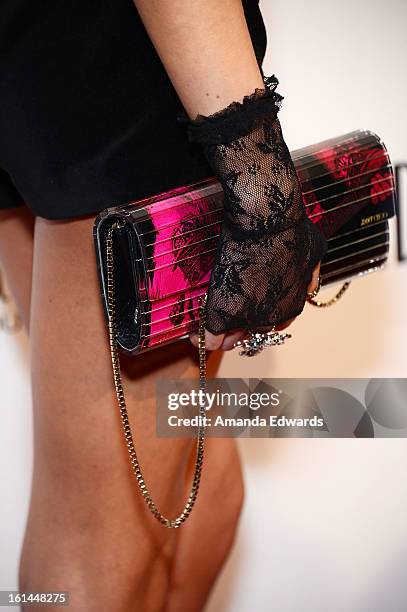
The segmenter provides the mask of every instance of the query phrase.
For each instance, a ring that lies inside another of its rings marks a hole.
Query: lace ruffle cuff
[[[225,144],[248,133],[252,128],[255,122],[265,116],[276,116],[281,107],[283,97],[275,91],[279,82],[274,74],[269,77],[263,77],[265,89],[256,88],[254,92],[244,97],[242,102],[236,101],[231,102],[228,106],[208,116],[198,114],[195,119],[190,119],[184,109],[177,116],[177,121],[186,126],[189,142],[198,142],[202,144]]]

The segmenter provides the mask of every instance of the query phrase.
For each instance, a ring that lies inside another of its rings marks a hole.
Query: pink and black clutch
[[[218,180],[213,177],[144,199],[106,209],[97,216],[94,226],[94,237],[102,297],[107,319],[108,309],[106,238],[110,227],[119,220],[119,227],[113,232],[114,274],[117,343],[123,351],[133,354],[179,339],[198,329],[199,298],[205,294],[209,281],[223,215],[223,190]],[[395,213],[395,185],[393,169],[385,146],[377,135],[368,130],[359,130],[293,152],[292,156],[302,188],[304,202],[309,218],[318,225],[328,241],[328,250],[321,266],[321,283],[323,287],[380,269],[387,260],[389,249],[389,220]]]

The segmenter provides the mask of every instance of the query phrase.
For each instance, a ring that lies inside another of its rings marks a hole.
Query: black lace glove
[[[264,78],[266,89],[257,89],[241,102],[233,102],[225,108],[209,116],[198,115],[193,121],[184,113],[178,114],[178,120],[187,125],[188,139],[203,144],[206,158],[224,190],[224,220],[208,291],[206,328],[214,334],[237,329],[271,327],[293,318],[302,312],[313,269],[326,252],[326,242],[321,232],[307,217],[298,178],[290,154],[283,137],[277,113],[283,98],[274,91],[279,81],[273,76]]]

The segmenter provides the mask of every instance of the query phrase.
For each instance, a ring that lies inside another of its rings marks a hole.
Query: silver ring
[[[293,336],[289,333],[277,331],[274,326],[269,332],[260,332],[252,330],[248,330],[247,334],[245,337],[234,344],[234,348],[240,348],[239,355],[242,356],[252,357],[260,353],[265,348],[284,344],[286,340]]]

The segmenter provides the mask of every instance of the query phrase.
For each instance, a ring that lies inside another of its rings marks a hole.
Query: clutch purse
[[[101,291],[106,317],[108,313],[107,251],[106,242],[109,229],[114,227],[113,240],[116,326],[118,346],[126,353],[136,354],[185,337],[198,329],[199,305],[208,285],[222,220],[223,191],[219,181],[211,177],[202,181],[123,205],[108,208],[97,216],[94,226],[94,236]],[[302,188],[307,214],[328,239],[328,251],[321,265],[320,281],[322,287],[341,281],[345,283],[341,295],[348,286],[351,279],[381,268],[387,260],[389,249],[389,234],[388,219],[395,214],[395,183],[393,170],[387,150],[378,136],[371,131],[360,130],[294,151],[292,156]],[[321,307],[328,304],[310,300]]]
[[[223,190],[215,176],[131,203],[111,207],[101,212],[95,220],[93,231],[101,293],[108,329],[114,381],[124,436],[133,472],[144,499],[153,516],[165,527],[177,528],[187,519],[194,505],[199,488],[204,452],[205,405],[200,404],[194,475],[189,496],[181,513],[174,519],[166,518],[156,506],[145,482],[136,452],[128,415],[120,373],[119,348],[127,354],[138,354],[188,336],[192,332],[199,331],[199,389],[204,392],[206,380],[204,306],[223,216]],[[385,146],[377,135],[368,130],[359,130],[295,151],[292,156],[301,185],[307,214],[328,240],[328,250],[321,264],[320,281],[325,286],[342,281],[343,285],[337,294],[327,302],[310,301],[318,306],[327,306],[337,301],[354,278],[382,268],[387,259],[389,250],[389,220],[395,213],[395,185],[393,169]]]

